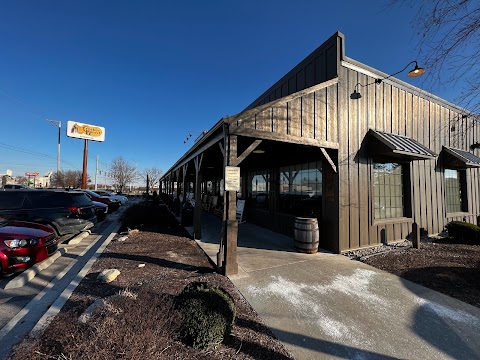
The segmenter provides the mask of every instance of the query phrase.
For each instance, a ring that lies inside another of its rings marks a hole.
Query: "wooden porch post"
[[[238,274],[237,251],[238,227],[238,223],[236,219],[236,191],[224,191],[225,197],[224,201],[226,205],[226,220],[225,227],[226,231],[225,238],[224,254],[223,275],[233,275]],[[228,146],[226,146],[228,164],[236,165],[237,159],[237,136],[227,134],[227,142]]]
[[[180,204],[180,212],[182,211],[183,207],[183,206],[186,202],[186,193],[187,183],[186,179],[188,167],[188,163],[182,166],[182,175],[183,179],[182,180],[182,184],[183,198],[181,203]]]
[[[224,209],[223,214],[221,234],[220,241],[219,250],[217,253],[217,269],[220,273],[224,274],[223,266],[224,264],[224,246],[226,235],[225,237],[226,230],[225,232],[226,214],[226,196],[224,190],[224,205],[223,203]],[[224,146],[219,142],[219,147],[224,159],[223,164],[223,177],[225,172],[225,167],[227,163],[226,154],[226,142],[227,144],[226,130],[225,129],[227,125],[224,123]],[[212,193],[215,194],[216,180],[215,178],[212,182]]]
[[[176,172],[176,178],[177,196],[175,202],[174,200],[175,208],[175,212],[176,216],[179,216],[180,214],[180,202],[179,198],[180,194],[180,184],[179,180],[180,170],[179,168]]]
[[[201,231],[201,218],[202,212],[201,205],[201,187],[202,179],[201,168],[203,157],[203,153],[194,159],[195,169],[195,196],[194,219],[194,239],[201,239],[202,236]]]

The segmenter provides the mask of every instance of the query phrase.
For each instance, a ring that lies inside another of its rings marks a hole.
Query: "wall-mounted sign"
[[[67,121],[67,136],[69,137],[90,140],[102,142],[105,140],[105,128],[103,127],[93,125],[85,124],[74,121]]]
[[[35,177],[39,175],[39,173],[37,172],[27,172],[26,171],[25,176],[29,177],[33,177],[31,176]]]
[[[240,167],[225,166],[225,191],[240,191]]]

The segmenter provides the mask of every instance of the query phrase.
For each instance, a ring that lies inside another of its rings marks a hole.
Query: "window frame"
[[[371,207],[371,224],[374,225],[392,223],[413,222],[412,195],[411,178],[411,161],[399,161],[398,159],[384,158],[373,158],[371,161],[370,172],[371,170],[370,177]],[[399,217],[377,218],[375,216],[375,203],[374,164],[388,164],[390,163],[394,163],[401,166],[402,174],[401,182],[403,194],[403,215]]]
[[[444,174],[445,187],[444,185],[445,193],[444,192],[445,199],[445,206],[447,217],[456,214],[464,214],[469,213],[469,206],[467,192],[468,192],[467,181],[466,169],[462,169],[456,168],[445,167],[443,172]],[[447,191],[446,172],[447,170],[456,171],[458,175],[459,188],[460,192],[460,211],[449,211],[448,206],[448,196]]]

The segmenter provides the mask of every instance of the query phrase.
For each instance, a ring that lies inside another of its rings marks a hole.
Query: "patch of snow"
[[[380,305],[384,306],[389,303],[386,299],[374,294],[371,290],[371,283],[378,272],[366,269],[356,269],[352,275],[339,275],[329,284],[313,287],[320,293],[332,292],[336,291],[352,297],[356,297],[361,299],[363,303],[370,304],[376,306]]]
[[[347,334],[350,339],[352,336],[348,334],[350,333],[349,329],[346,325],[339,322],[335,320],[330,318],[325,317],[318,319],[317,324],[322,328],[323,332],[332,338],[336,340],[340,340],[346,336]]]
[[[331,284],[313,286],[309,284],[289,281],[280,276],[272,276],[272,280],[264,287],[248,286],[247,291],[252,297],[264,297],[276,296],[285,300],[293,307],[296,317],[303,321],[307,321],[315,325],[323,333],[335,341],[347,341],[352,344],[361,345],[369,344],[369,339],[366,338],[361,330],[355,327],[355,323],[351,319],[345,318],[340,322],[329,316],[330,308],[318,301],[318,294],[336,291],[352,297],[359,297],[363,299],[367,299],[376,303],[383,300],[370,292],[369,287],[371,280],[376,273],[373,271],[360,269],[350,276],[346,276],[338,275]]]
[[[440,304],[431,302],[422,298],[415,297],[415,301],[418,305],[427,310],[433,312],[440,317],[445,318],[451,319],[451,320],[475,326],[480,327],[480,320],[476,317],[464,311],[460,310],[456,310]]]

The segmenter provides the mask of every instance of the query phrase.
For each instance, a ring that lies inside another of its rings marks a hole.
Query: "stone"
[[[121,272],[117,269],[105,269],[107,270],[103,270],[98,276],[97,279],[104,283],[109,283],[113,281],[117,278],[120,273]]]

